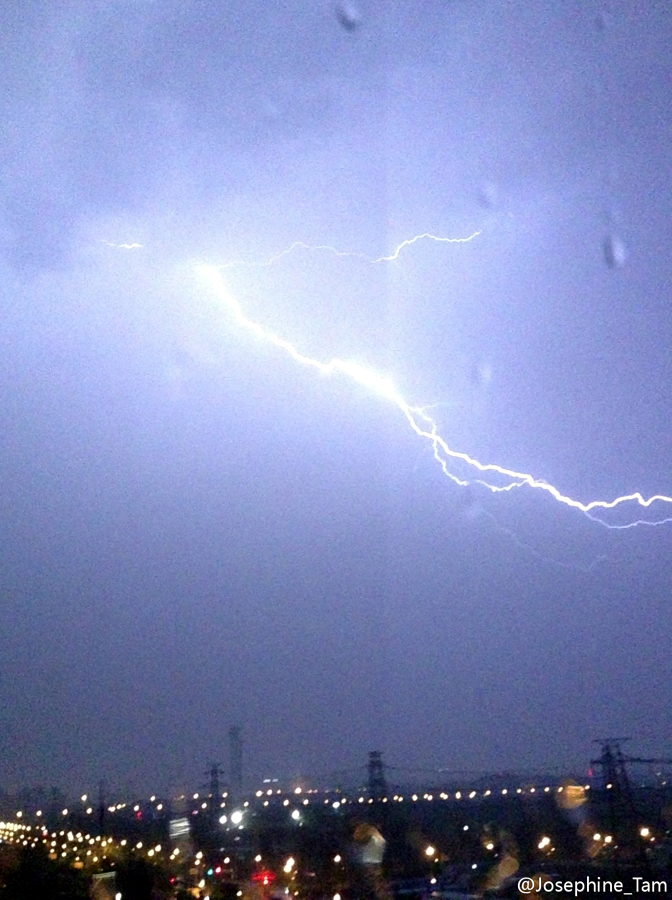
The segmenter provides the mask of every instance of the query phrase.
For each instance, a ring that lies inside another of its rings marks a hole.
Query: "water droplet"
[[[348,31],[353,32],[361,23],[361,14],[357,6],[350,0],[345,0],[336,6],[336,16],[341,25]]]
[[[472,385],[478,389],[486,389],[492,380],[493,373],[491,364],[486,360],[477,360],[472,363],[470,374]]]
[[[626,260],[627,256],[627,252],[624,242],[617,236],[612,234],[605,238],[603,245],[604,255],[605,260],[608,266],[613,269],[622,267]]]
[[[498,192],[497,185],[493,182],[485,182],[481,188],[479,196],[480,205],[485,208],[492,209],[497,205],[498,199]]]

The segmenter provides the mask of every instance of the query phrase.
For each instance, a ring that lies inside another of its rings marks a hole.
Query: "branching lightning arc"
[[[551,484],[532,475],[492,463],[483,463],[466,453],[452,449],[438,431],[438,424],[427,412],[427,408],[410,404],[397,389],[391,379],[356,361],[334,358],[326,362],[307,356],[288,340],[247,317],[237,299],[233,296],[222,274],[223,270],[246,266],[273,265],[297,249],[327,251],[339,257],[355,257],[373,264],[396,261],[404,249],[422,240],[444,243],[463,243],[472,240],[479,232],[464,238],[446,238],[424,233],[401,242],[391,254],[374,259],[357,252],[344,252],[325,245],[312,246],[299,241],[264,262],[235,261],[218,266],[200,266],[199,270],[207,278],[220,302],[239,326],[288,354],[296,362],[326,375],[341,375],[362,386],[373,394],[397,407],[417,436],[430,443],[435,458],[446,477],[460,487],[476,484],[493,493],[507,492],[526,487],[543,492],[559,503],[576,510],[606,528],[620,530],[642,525],[660,525],[672,522],[672,513],[658,518],[644,519],[642,511],[657,507],[672,508],[672,497],[658,493],[647,498],[637,491],[608,500],[599,499],[583,502],[564,494]],[[635,508],[640,513],[624,523],[609,523],[600,516],[621,506]]]

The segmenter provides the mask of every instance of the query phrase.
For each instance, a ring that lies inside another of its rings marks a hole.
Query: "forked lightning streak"
[[[399,409],[416,435],[431,444],[434,456],[446,477],[460,487],[476,484],[493,493],[509,492],[522,487],[534,489],[549,495],[559,503],[576,510],[609,529],[620,530],[642,525],[660,525],[672,522],[672,497],[660,493],[647,498],[637,491],[609,500],[595,500],[585,503],[564,494],[554,486],[528,473],[520,472],[492,463],[483,463],[463,452],[452,449],[438,431],[438,424],[423,407],[410,405],[395,386],[391,379],[356,361],[334,358],[326,362],[305,355],[288,340],[247,317],[222,276],[222,270],[240,266],[272,265],[298,248],[309,250],[326,250],[338,256],[357,257],[373,264],[396,261],[403,249],[423,239],[444,243],[466,242],[477,236],[477,232],[467,238],[443,238],[428,234],[421,234],[400,243],[392,254],[374,259],[358,253],[343,252],[327,246],[311,246],[300,241],[263,263],[233,262],[218,266],[200,266],[200,270],[209,281],[221,303],[239,326],[285,352],[296,362],[326,375],[343,375]],[[601,512],[613,510],[621,506],[632,506],[641,512],[626,522],[610,523],[599,516]],[[668,514],[662,517],[647,519],[638,517],[655,505],[670,508]],[[473,473],[470,478],[462,472]]]

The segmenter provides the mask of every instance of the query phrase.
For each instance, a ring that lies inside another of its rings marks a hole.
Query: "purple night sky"
[[[358,5],[302,0],[64,0],[58,3],[9,1],[0,14],[0,790],[38,783],[85,791],[101,779],[118,789],[169,790],[198,782],[210,759],[228,762],[227,728],[242,725],[248,775],[323,774],[363,766],[371,748],[395,765],[487,771],[587,766],[594,737],[632,735],[632,751],[659,756],[672,751],[672,523],[612,531],[530,487],[499,493],[452,483],[394,404],[344,377],[325,377],[239,326],[198,267],[242,261],[264,263],[297,241],[379,258],[419,233],[473,240],[463,243],[415,242],[390,263],[299,248],[268,265],[238,265],[220,271],[247,315],[318,360],[353,359],[389,377],[410,404],[425,405],[451,448],[540,478],[582,502],[633,493],[672,495],[672,6],[666,2],[475,0],[361,0]],[[647,510],[619,507],[612,524],[672,516],[671,502]]]

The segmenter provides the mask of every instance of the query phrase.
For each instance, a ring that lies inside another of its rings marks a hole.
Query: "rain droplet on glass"
[[[496,183],[489,181],[482,184],[479,196],[479,201],[481,206],[485,208],[491,209],[497,206],[498,198],[498,189]]]
[[[361,23],[361,14],[357,6],[349,0],[344,0],[336,5],[336,16],[341,25],[348,31],[354,31]]]
[[[603,245],[604,257],[606,262],[609,267],[613,269],[622,267],[626,260],[627,256],[627,251],[624,243],[617,235],[610,235],[605,238]]]

